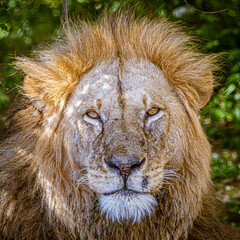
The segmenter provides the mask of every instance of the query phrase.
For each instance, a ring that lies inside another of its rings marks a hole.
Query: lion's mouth
[[[99,196],[99,207],[102,213],[105,213],[107,220],[109,217],[113,221],[118,221],[120,222],[131,219],[135,222],[139,222],[146,216],[150,216],[154,210],[157,205],[157,200],[151,194],[144,192],[140,192],[132,190],[125,188],[123,188],[118,190],[103,194]]]
[[[120,189],[115,191],[104,193],[103,195],[107,196],[110,195],[114,194],[129,195],[144,194],[146,193],[144,192],[140,192],[128,189]]]

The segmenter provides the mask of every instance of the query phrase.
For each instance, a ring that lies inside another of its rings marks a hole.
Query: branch
[[[147,0],[143,0],[143,2],[147,8],[148,10],[152,10],[152,6],[151,1]]]
[[[7,11],[9,10],[5,8],[3,4],[2,0],[0,0],[0,4],[5,11]]]
[[[222,12],[228,11],[228,9],[219,10],[219,11],[210,12],[202,11],[194,7],[187,2],[187,0],[184,0],[185,4],[189,7],[195,10],[196,11],[207,14],[214,14]]]
[[[33,0],[24,7],[18,11],[14,13],[11,17],[10,17],[4,22],[6,23],[11,19],[20,13],[25,9],[31,5],[35,0]]]
[[[68,13],[67,4],[67,0],[62,0],[62,10],[61,23],[62,27],[61,25],[59,32],[58,33],[58,38],[60,38],[62,33],[63,33],[65,27],[66,25],[68,29],[70,25],[69,22]]]
[[[63,26],[67,25],[68,28],[69,26],[68,12],[67,5],[67,0],[62,0],[63,13],[62,17],[64,20]]]
[[[19,71],[17,71],[7,76],[1,78],[0,81],[0,82],[5,80],[6,79],[15,75],[18,74]]]

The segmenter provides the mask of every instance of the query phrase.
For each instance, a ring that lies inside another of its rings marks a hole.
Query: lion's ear
[[[26,75],[23,82],[23,94],[32,102],[36,102],[41,105],[50,106],[54,108],[61,108],[63,104],[67,101],[66,100],[69,95],[73,90],[75,85],[75,82],[72,83],[67,77],[63,80],[59,75],[55,74],[47,74],[49,72],[45,73],[39,73],[38,77],[35,72],[34,74],[36,75]]]
[[[23,92],[23,93],[29,100],[29,101],[35,109],[37,109],[41,114],[46,104],[44,101],[42,91],[37,80],[27,75],[27,76],[24,77]]]
[[[213,89],[214,88],[210,89],[204,94],[200,96],[200,109],[201,109],[206,106],[209,101],[210,101]]]
[[[199,105],[200,109],[201,109],[206,106],[209,101],[210,101],[213,90],[213,86],[214,80],[213,74],[211,72],[204,78],[206,79],[205,84],[205,86],[204,87],[200,87],[199,92],[198,90],[199,94]]]
[[[208,73],[203,78],[198,81],[191,81],[179,84],[175,86],[177,91],[180,98],[185,105],[186,101],[187,103],[194,111],[199,112],[202,108],[206,106],[206,105],[209,101],[213,90],[213,86],[214,78],[212,73]]]
[[[30,99],[37,99],[41,100],[43,99],[39,99],[41,92],[42,92],[40,86],[39,88],[39,84],[37,80],[27,75],[27,76],[24,77],[23,83],[23,87],[24,95],[25,95]]]
[[[62,107],[73,90],[78,82],[79,77],[82,73],[71,67],[72,62],[67,58],[63,55],[58,54],[57,57],[53,57],[53,60],[46,60],[44,56],[40,56],[40,59],[34,60],[26,58],[17,58],[16,67],[26,74],[23,85],[22,89],[25,96],[31,100],[39,102],[51,107],[58,109]],[[51,54],[54,55],[54,53],[49,52],[48,57],[50,58]]]

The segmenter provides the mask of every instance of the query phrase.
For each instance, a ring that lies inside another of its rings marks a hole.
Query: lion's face
[[[65,118],[68,123],[71,139],[71,154],[82,170],[74,173],[78,185],[84,184],[96,194],[99,200],[100,210],[113,220],[127,220],[140,221],[143,217],[152,213],[157,203],[156,197],[161,191],[165,184],[172,184],[168,181],[176,175],[175,171],[182,162],[176,157],[178,150],[178,142],[181,137],[182,115],[185,114],[182,106],[176,95],[160,69],[153,64],[145,60],[131,60],[124,63],[114,60],[115,61],[99,64],[84,75],[69,100],[65,112]]]

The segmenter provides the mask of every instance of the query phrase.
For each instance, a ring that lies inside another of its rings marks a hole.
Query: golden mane
[[[130,14],[119,13],[114,15],[103,15],[96,23],[92,24],[90,22],[80,21],[71,28],[66,31],[66,37],[58,41],[47,50],[39,52],[39,57],[35,60],[24,58],[18,58],[18,65],[26,74],[32,78],[31,82],[25,81],[24,93],[32,98],[41,94],[43,102],[48,102],[55,106],[58,105],[60,100],[67,99],[76,85],[80,81],[81,76],[98,63],[111,59],[118,58],[122,61],[131,58],[141,58],[149,60],[161,69],[166,77],[173,86],[178,89],[181,96],[188,99],[191,107],[198,110],[206,104],[210,97],[213,83],[213,73],[217,70],[215,55],[206,55],[199,53],[196,49],[196,45],[190,36],[184,33],[183,28],[164,19],[151,21],[146,18],[136,19]]]

